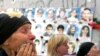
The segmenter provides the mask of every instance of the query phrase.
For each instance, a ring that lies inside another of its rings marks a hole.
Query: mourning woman
[[[30,30],[31,28],[31,24],[28,19],[19,12],[16,12],[12,11],[14,12],[9,12],[1,13],[0,16],[0,56],[36,56],[35,46],[32,41],[33,41],[34,38]]]

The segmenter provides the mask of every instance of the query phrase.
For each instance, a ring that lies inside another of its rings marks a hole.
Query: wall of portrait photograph
[[[29,20],[32,24],[32,28],[31,30],[32,32],[35,36],[36,37],[34,41],[36,43],[36,47],[38,55],[45,55],[46,53],[46,45],[48,42],[48,41],[52,35],[53,36],[55,34],[64,34],[68,36],[70,41],[69,42],[69,46],[70,46],[69,50],[69,54],[71,54],[76,53],[80,44],[84,42],[91,42],[92,38],[92,27],[88,25],[90,24],[88,23],[92,23],[93,21],[93,13],[92,9],[88,8],[72,8],[68,9],[64,8],[20,8],[18,9],[14,9],[14,10],[22,12]]]

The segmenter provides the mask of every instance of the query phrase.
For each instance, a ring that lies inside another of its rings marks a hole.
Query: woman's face
[[[31,28],[31,24],[26,24],[22,26],[17,30],[17,31],[12,34],[9,40],[9,43],[11,48],[15,48],[19,47],[23,44],[25,44],[28,40],[29,42],[31,38],[32,41],[33,37],[33,36],[30,30]]]
[[[88,29],[86,26],[82,31],[82,33],[87,34],[89,30]]]
[[[62,54],[60,55],[64,55],[68,54],[68,47],[69,49],[67,42],[64,42],[64,43],[57,47],[57,53]]]
[[[97,47],[94,45],[90,50],[87,55],[90,56],[97,56],[97,51],[98,53]]]

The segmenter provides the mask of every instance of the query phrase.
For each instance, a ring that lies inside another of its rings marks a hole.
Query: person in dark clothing
[[[0,49],[0,56],[8,56],[6,52],[1,48]]]
[[[34,38],[34,37],[31,32],[30,30],[31,28],[31,24],[27,18],[20,13],[19,12],[11,11],[13,12],[9,12],[1,13],[0,16],[0,56],[36,56],[35,46],[33,42],[32,42]]]
[[[99,56],[100,54],[99,55],[100,51],[99,48],[98,50],[95,44],[91,42],[85,42],[81,44],[77,53],[77,56]]]

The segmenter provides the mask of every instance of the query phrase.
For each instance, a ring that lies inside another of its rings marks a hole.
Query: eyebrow
[[[32,26],[27,25],[23,25],[20,29],[27,28],[27,29],[31,29]]]

